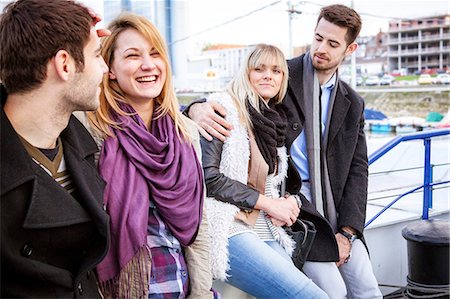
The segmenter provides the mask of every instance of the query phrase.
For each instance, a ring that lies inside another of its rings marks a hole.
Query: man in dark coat
[[[1,217],[1,273],[0,298],[22,297],[35,298],[100,298],[94,268],[105,255],[109,244],[108,217],[102,205],[104,183],[97,173],[93,156],[98,150],[96,144],[82,124],[71,115],[74,110],[94,110],[98,105],[99,85],[103,75],[108,69],[100,54],[100,35],[93,27],[98,20],[84,7],[68,0],[20,0],[6,6],[0,20],[0,79],[4,85],[1,89],[1,197],[0,201]]]
[[[288,61],[289,71],[289,81],[288,92],[282,106],[289,124],[286,140],[286,145],[290,154],[288,175],[286,188],[291,194],[299,191],[302,198],[301,217],[312,221],[316,226],[317,234],[303,271],[332,298],[382,298],[364,243],[363,232],[366,213],[368,174],[367,150],[364,132],[364,100],[349,86],[338,78],[338,67],[347,55],[351,55],[357,48],[355,40],[361,30],[361,20],[359,15],[352,9],[342,5],[330,5],[322,9],[318,19],[310,52]],[[229,126],[215,111],[223,115],[225,111],[215,103],[193,104],[188,113],[202,128],[208,139],[208,133],[222,140]]]

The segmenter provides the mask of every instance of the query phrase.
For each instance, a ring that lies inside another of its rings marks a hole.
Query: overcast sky
[[[286,11],[288,7],[287,0],[278,1],[274,0],[194,0],[189,2],[188,16],[189,24],[189,31],[186,35],[195,35],[190,39],[195,43],[199,44],[206,43],[223,43],[252,44],[260,42],[273,43],[285,47],[289,44],[289,15]],[[392,18],[409,18],[448,14],[450,13],[450,0],[334,0],[298,1],[290,0],[301,14],[296,15],[292,22],[292,40],[294,46],[303,45],[312,41],[314,26],[319,10],[323,6],[339,2],[351,6],[353,1],[353,7],[362,15],[363,21],[362,36],[374,35],[381,29],[386,31],[388,27],[388,21]],[[242,16],[245,16],[233,22],[208,31],[199,35],[194,34]],[[253,12],[248,16],[244,15]]]
[[[207,44],[226,43],[230,44],[249,45],[263,42],[277,45],[286,51],[289,44],[289,27],[288,0],[174,0],[177,13],[185,14],[185,20],[174,24],[177,31],[175,41],[187,37],[186,42],[179,45],[192,56]],[[311,42],[318,13],[321,7],[338,2],[355,8],[362,15],[363,23],[361,35],[366,36],[375,35],[380,29],[387,32],[389,20],[396,18],[411,18],[450,14],[450,0],[318,0],[302,1],[290,0],[294,8],[302,14],[296,14],[292,21],[292,46],[300,46]],[[81,0],[96,10],[102,9],[101,0]],[[147,0],[133,0],[137,1],[149,1]]]

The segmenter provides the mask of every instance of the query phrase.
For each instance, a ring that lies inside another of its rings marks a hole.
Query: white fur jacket
[[[231,136],[227,138],[223,145],[219,171],[229,178],[240,182],[247,185],[248,173],[248,168],[250,156],[250,145],[248,133],[245,127],[240,123],[237,109],[228,93],[217,93],[209,96],[207,101],[214,101],[220,103],[227,110],[226,120],[232,124],[234,129],[230,132]],[[205,201],[207,220],[212,243],[210,247],[211,251],[211,268],[214,279],[222,280],[226,280],[227,276],[226,272],[229,270],[228,253],[228,234],[235,218],[235,214],[241,210],[236,206],[213,198],[207,197]],[[287,170],[287,155],[285,146],[278,149],[279,170],[276,176],[269,175],[267,180],[271,180],[271,184],[266,183],[266,192],[269,188],[273,198],[279,198],[279,186],[286,176]],[[294,242],[285,232],[283,228],[277,227],[278,233],[274,237],[283,247],[290,256],[295,246]]]

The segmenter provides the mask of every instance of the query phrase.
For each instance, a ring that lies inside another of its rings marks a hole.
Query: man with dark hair
[[[108,217],[103,208],[102,203],[104,182],[99,178],[94,163],[94,155],[97,151],[96,144],[81,123],[72,116],[72,112],[79,110],[93,110],[97,108],[101,79],[108,69],[100,54],[100,36],[106,32],[93,29],[99,19],[86,8],[72,1],[64,0],[19,0],[6,6],[0,18],[0,80],[4,83],[1,87],[1,201],[1,271],[0,298],[19,297],[48,298],[71,297],[100,298],[94,269],[107,252],[109,241]]]
[[[303,271],[332,298],[382,298],[365,246],[363,232],[366,212],[368,175],[367,150],[364,131],[364,103],[362,98],[349,86],[338,78],[338,68],[345,57],[353,53],[357,48],[355,40],[361,30],[361,19],[357,12],[343,5],[330,5],[322,9],[318,18],[310,51],[289,61],[289,85],[287,94],[282,105],[289,122],[286,143],[290,156],[286,190],[292,194],[299,192],[302,199],[301,217],[315,223],[317,234]],[[223,139],[229,126],[214,110],[223,115],[223,108],[214,103],[201,103],[190,106],[189,115],[203,127],[203,133],[209,133],[218,138]]]

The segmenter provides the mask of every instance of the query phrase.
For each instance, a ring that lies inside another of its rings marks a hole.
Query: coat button
[[[83,292],[82,284],[80,281],[77,286],[78,291],[81,296]]]
[[[30,245],[32,244],[26,243],[23,247],[21,251],[21,254],[26,257],[30,257],[31,256],[33,251],[33,247]]]
[[[296,121],[295,123],[292,124],[292,129],[295,131],[298,129],[299,125]]]

